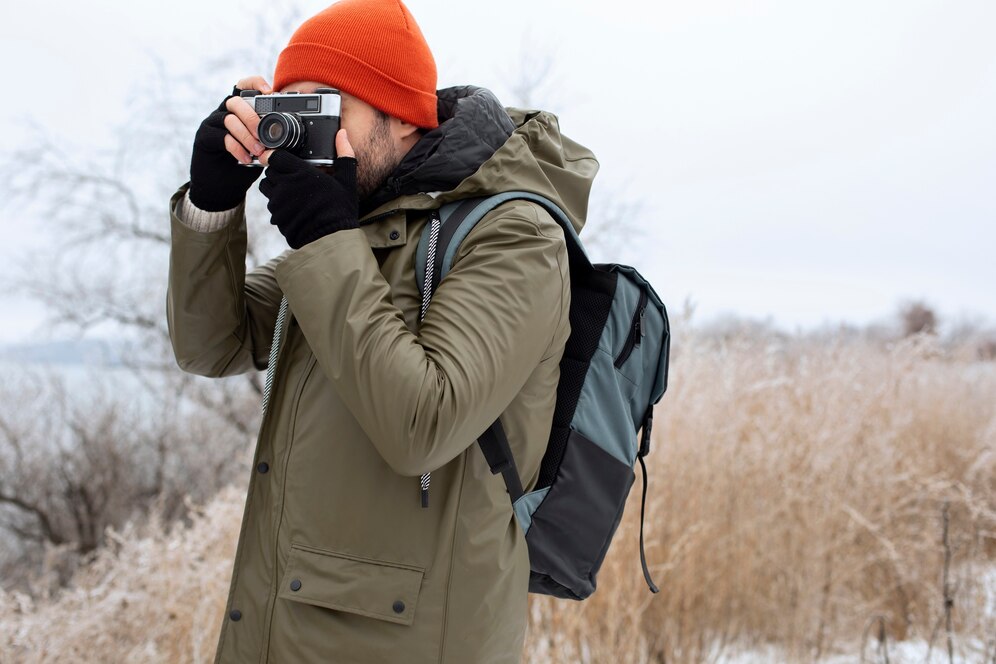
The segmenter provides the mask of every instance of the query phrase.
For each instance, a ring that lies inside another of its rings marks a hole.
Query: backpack
[[[423,297],[421,313],[424,317],[432,294],[449,270],[461,242],[484,215],[498,205],[517,198],[541,204],[563,228],[569,257],[571,285],[570,334],[560,365],[560,377],[551,431],[535,488],[525,494],[502,425],[497,419],[478,441],[493,474],[502,473],[517,520],[525,534],[531,566],[529,592],[582,601],[596,590],[596,576],[619,523],[634,478],[633,465],[638,459],[643,471],[640,537],[640,557],[646,582],[653,593],[659,592],[650,575],[644,550],[643,523],[646,504],[647,474],[644,457],[649,453],[653,408],[666,390],[670,340],[667,310],[650,284],[632,266],[591,263],[568,217],[553,201],[536,194],[515,190],[488,197],[459,200],[442,206],[422,231],[416,255],[416,278]],[[427,506],[429,473],[421,477],[423,505]]]

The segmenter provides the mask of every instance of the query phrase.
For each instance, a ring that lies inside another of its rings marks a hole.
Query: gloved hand
[[[232,209],[244,200],[247,192],[262,172],[262,168],[241,165],[235,157],[226,149],[225,136],[229,133],[224,124],[225,116],[230,114],[225,105],[228,99],[239,94],[240,89],[236,86],[231,94],[224,99],[217,109],[202,122],[195,135],[190,170],[190,199],[197,208],[208,211],[218,211]]]
[[[306,161],[283,149],[275,149],[268,157],[268,167],[258,189],[269,199],[267,206],[271,214],[271,223],[277,226],[291,248],[296,249],[336,231],[358,227],[358,204],[356,184],[356,158],[348,156],[340,156],[335,159],[331,176]]]

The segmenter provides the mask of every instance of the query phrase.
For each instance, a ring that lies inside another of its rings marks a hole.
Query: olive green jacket
[[[500,415],[526,491],[535,484],[551,425],[562,353],[570,331],[568,261],[562,229],[541,207],[524,201],[507,202],[488,214],[462,244],[451,272],[441,283],[420,326],[414,263],[419,236],[431,211],[451,200],[516,189],[533,191],[559,202],[580,231],[597,162],[591,152],[560,134],[556,116],[543,112],[503,109],[486,89],[463,87],[440,92],[441,129],[425,135],[363,213],[360,228],[336,232],[246,272],[246,227],[241,205],[233,222],[217,231],[197,232],[176,215],[185,184],[170,201],[172,242],[167,303],[169,331],[178,365],[187,372],[216,377],[266,369],[281,295],[289,301],[269,404],[259,432],[216,663],[519,663],[527,622],[528,550],[500,475],[492,475],[475,439]],[[419,504],[419,476],[431,470],[429,508]],[[454,185],[427,193],[412,190],[445,185],[447,173]],[[495,129],[508,125],[495,144]]]

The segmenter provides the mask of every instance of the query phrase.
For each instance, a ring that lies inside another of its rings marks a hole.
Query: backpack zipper
[[[614,362],[615,368],[619,369],[629,357],[635,347],[640,344],[642,337],[645,333],[644,324],[644,318],[647,301],[647,292],[641,289],[639,301],[627,339],[620,353]]]

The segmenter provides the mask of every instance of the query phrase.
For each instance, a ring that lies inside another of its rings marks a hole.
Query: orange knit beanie
[[[294,81],[309,80],[325,83],[360,99],[384,112],[420,127],[432,129],[438,126],[436,89],[437,73],[434,59],[418,26],[406,6],[399,0],[340,0],[306,21],[296,30],[278,58],[273,83],[275,92]]]

